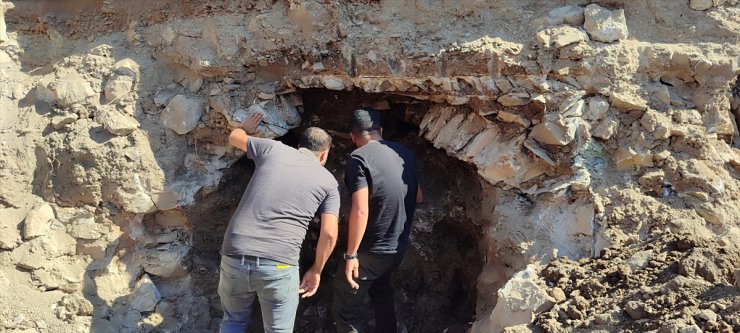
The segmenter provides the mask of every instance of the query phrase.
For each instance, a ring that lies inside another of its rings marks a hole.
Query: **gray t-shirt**
[[[331,173],[321,165],[311,152],[305,149],[296,149],[273,140],[250,137],[247,144],[247,156],[255,161],[256,168],[237,209],[232,218],[226,231],[221,251],[222,255],[247,255],[270,259],[292,265],[298,265],[300,249],[305,236],[309,223],[316,214],[330,213],[338,216],[340,202],[337,182]]]

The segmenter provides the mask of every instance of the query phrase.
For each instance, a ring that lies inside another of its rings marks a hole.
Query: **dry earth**
[[[336,138],[328,166],[341,182],[344,156],[352,147],[345,132],[348,112],[367,105],[384,111],[387,137],[408,144],[418,156],[429,203],[419,208],[413,231],[413,246],[396,279],[399,314],[410,332],[618,332],[740,332],[740,66],[740,2],[736,0],[575,1],[410,1],[263,0],[247,1],[0,1],[0,329],[11,332],[216,332],[222,312],[217,298],[218,250],[226,226],[254,166],[226,143],[226,136],[236,121],[257,110],[268,114],[261,135],[295,145],[295,132],[308,126],[324,126]],[[316,297],[301,303],[296,329],[302,332],[331,332],[330,287],[324,283]],[[317,226],[310,227],[301,261],[310,262]],[[339,259],[333,257],[323,279],[328,282]]]

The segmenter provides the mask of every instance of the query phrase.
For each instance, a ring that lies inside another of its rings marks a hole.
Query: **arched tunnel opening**
[[[288,145],[296,147],[298,133],[307,127],[318,126],[328,131],[333,136],[333,144],[326,167],[339,180],[342,203],[340,214],[340,239],[322,275],[321,286],[315,296],[300,301],[295,329],[300,332],[333,331],[333,319],[330,312],[332,295],[331,280],[339,265],[343,264],[341,254],[346,243],[347,219],[349,207],[349,195],[343,184],[345,158],[354,148],[348,133],[348,119],[353,110],[362,107],[374,107],[382,112],[384,138],[402,143],[411,149],[418,159],[421,183],[425,193],[425,203],[417,207],[412,232],[412,242],[404,261],[394,275],[395,296],[398,316],[409,332],[465,332],[475,320],[477,293],[476,284],[484,263],[484,254],[482,238],[483,224],[479,216],[481,201],[481,181],[474,167],[448,155],[442,150],[435,147],[418,134],[420,120],[430,104],[392,95],[370,94],[359,91],[334,91],[323,89],[302,90],[303,106],[301,125],[277,139]],[[196,288],[195,292],[209,298],[212,325],[217,325],[222,313],[217,293],[219,274],[219,252],[224,232],[254,170],[253,162],[243,156],[227,170],[218,186],[201,191],[186,211],[191,224],[193,241],[193,284]],[[301,253],[301,274],[312,264],[319,232],[318,218],[309,227]],[[259,311],[255,311],[252,332],[261,332]],[[372,318],[371,308],[368,304],[368,318]]]

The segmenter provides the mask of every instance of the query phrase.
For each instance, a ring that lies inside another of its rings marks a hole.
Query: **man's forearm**
[[[368,216],[367,211],[358,207],[352,207],[349,218],[348,242],[347,245],[346,253],[351,254],[357,252],[361,243],[363,237],[367,226]]]
[[[329,217],[322,216],[322,225],[319,238],[317,244],[314,264],[312,268],[318,272],[322,271],[336,244],[338,229],[337,223],[338,225],[337,217],[329,214]]]

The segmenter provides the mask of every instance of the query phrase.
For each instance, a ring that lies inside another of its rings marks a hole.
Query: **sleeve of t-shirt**
[[[363,188],[368,187],[367,173],[367,169],[361,159],[355,156],[350,155],[346,162],[345,175],[345,183],[348,189],[350,194],[351,194]]]
[[[253,137],[249,137],[247,144],[247,157],[251,159],[256,161],[260,160],[263,156],[269,152],[276,143],[276,141],[268,139]]]
[[[333,214],[338,217],[339,216],[340,202],[340,198],[339,191],[337,186],[328,191],[327,195],[322,203],[321,203],[317,212],[319,214],[324,214],[326,213]]]

